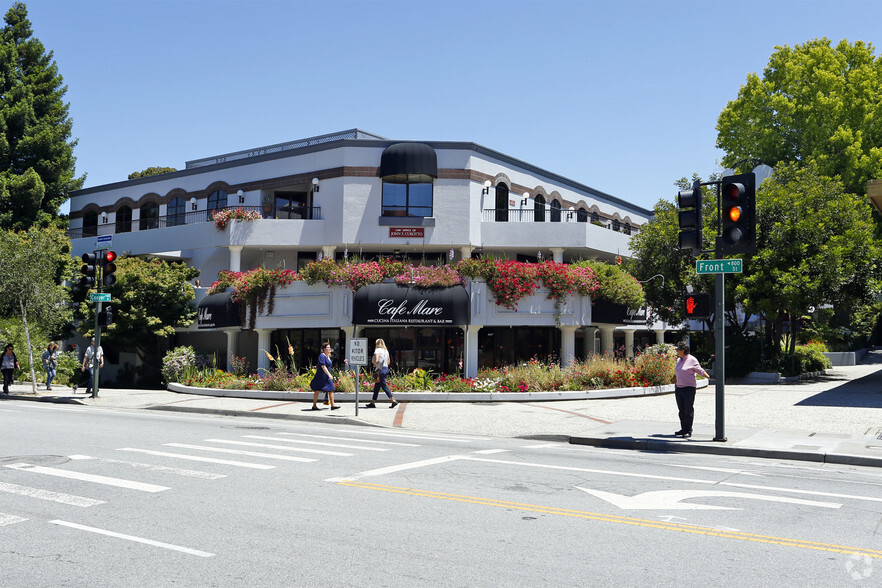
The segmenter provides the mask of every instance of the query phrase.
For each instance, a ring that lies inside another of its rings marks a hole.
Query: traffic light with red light
[[[96,285],[96,274],[98,259],[94,253],[86,253],[82,255],[83,266],[81,268],[81,272],[83,276],[80,281],[80,285],[85,288],[91,288]]]
[[[690,251],[696,256],[701,253],[703,242],[702,233],[703,229],[702,208],[702,194],[700,181],[696,180],[692,185],[692,189],[678,192],[677,203],[678,207],[679,239],[678,246],[681,251]]]
[[[103,253],[102,258],[102,280],[103,286],[108,287],[112,286],[116,281],[115,272],[117,268],[116,264],[114,262],[118,255],[114,251],[110,250]]]
[[[685,317],[688,319],[708,319],[712,314],[712,298],[710,293],[696,293],[686,295],[684,299],[684,305]]]
[[[722,218],[721,235],[718,242],[717,251],[718,256],[740,253],[754,253],[756,249],[755,173],[749,173],[724,177],[721,182],[721,210]]]

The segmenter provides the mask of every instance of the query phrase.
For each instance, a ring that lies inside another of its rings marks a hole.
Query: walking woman
[[[331,410],[335,410],[341,407],[334,404],[334,382],[330,370],[332,365],[331,356],[332,349],[329,341],[322,344],[322,352],[319,356],[318,367],[315,375],[310,384],[313,394],[313,405],[311,410],[316,411],[321,410],[317,405],[318,397],[322,391],[327,391],[331,406]]]
[[[58,346],[54,342],[50,342],[47,347],[46,351],[43,352],[42,359],[47,376],[46,383],[46,389],[51,391],[51,386],[52,380],[56,377],[57,359],[57,350]]]
[[[373,366],[376,377],[373,392],[373,397],[371,402],[364,407],[367,408],[376,408],[375,400],[377,400],[380,389],[383,389],[387,397],[391,400],[390,408],[396,407],[399,403],[395,400],[387,383],[386,380],[389,373],[390,357],[383,339],[379,337],[375,342],[375,352],[373,358]]]
[[[3,394],[8,395],[9,393],[9,386],[13,381],[13,375],[15,370],[20,370],[19,364],[13,350],[14,346],[11,343],[6,346],[2,355],[0,358],[0,371],[2,371],[3,379]]]
[[[700,365],[697,359],[690,354],[690,347],[686,342],[677,343],[677,352],[678,358],[675,368],[676,383],[675,388],[675,396],[678,408],[681,428],[673,434],[685,438],[691,437],[694,417],[694,403],[696,392],[696,374],[700,374],[707,378],[708,374]]]

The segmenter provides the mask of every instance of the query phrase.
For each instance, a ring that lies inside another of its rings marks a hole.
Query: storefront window
[[[280,357],[288,369],[296,373],[302,373],[317,365],[322,343],[326,341],[330,342],[333,350],[331,358],[333,365],[338,368],[343,368],[346,350],[346,344],[345,333],[338,329],[280,329],[272,332],[270,339],[271,355]],[[289,354],[288,349],[289,343],[293,351],[293,355]]]

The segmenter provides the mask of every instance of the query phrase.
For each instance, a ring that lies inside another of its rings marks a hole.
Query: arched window
[[[185,201],[180,197],[176,197],[170,201],[167,207],[167,226],[173,226],[185,224],[185,214],[186,210],[185,205]]]
[[[619,220],[617,219],[613,219],[612,227],[614,231],[619,232],[621,228],[621,225]]]
[[[600,223],[599,214],[595,211],[591,213],[591,222],[595,224],[596,224]]]
[[[501,183],[496,186],[495,217],[496,222],[508,222],[509,193],[509,189],[507,185]]]
[[[116,213],[116,227],[115,229],[116,233],[120,233],[131,232],[132,228],[132,209],[128,206],[121,206]]]
[[[631,235],[632,229],[631,225],[628,223],[627,222],[624,226],[624,230],[623,232],[627,235]]]
[[[577,222],[582,222],[584,223],[588,221],[588,213],[586,209],[584,207],[580,207],[577,211]]]
[[[98,215],[96,211],[91,211],[84,214],[83,221],[83,237],[96,236],[98,233]]]
[[[561,205],[560,201],[556,200],[552,200],[551,205],[551,209],[550,218],[551,222],[561,222]]]
[[[146,230],[158,228],[159,205],[154,202],[149,202],[140,207],[140,213],[139,230]]]
[[[544,198],[541,194],[536,194],[534,201],[534,222],[545,222],[545,206],[546,202]]]
[[[222,190],[218,190],[209,195],[208,199],[207,208],[208,212],[222,210],[228,206],[228,196],[226,192]]]

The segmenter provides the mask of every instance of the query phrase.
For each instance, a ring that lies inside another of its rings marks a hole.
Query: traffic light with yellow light
[[[721,183],[721,212],[722,218],[721,233],[717,245],[717,255],[721,256],[742,253],[754,253],[756,249],[756,219],[755,190],[756,182],[754,173],[749,173],[723,177]]]

